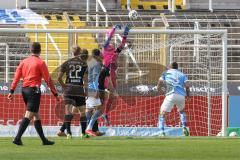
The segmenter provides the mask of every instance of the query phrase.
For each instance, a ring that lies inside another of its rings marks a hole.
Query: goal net
[[[100,117],[99,122],[100,130],[105,131],[108,136],[153,136],[158,135],[160,131],[158,127],[159,110],[164,98],[164,94],[157,91],[156,85],[159,78],[171,62],[175,61],[179,63],[179,69],[187,75],[190,81],[191,88],[191,98],[190,102],[186,103],[187,123],[192,136],[207,136],[216,135],[221,131],[225,136],[226,124],[226,100],[227,96],[226,83],[227,72],[226,59],[226,32],[219,30],[201,30],[197,31],[191,30],[183,31],[175,30],[155,30],[133,29],[130,33],[126,44],[118,59],[117,80],[117,87],[116,91],[111,99],[112,103],[109,114],[110,125],[108,127]],[[50,30],[40,30],[22,29],[14,30],[0,29],[0,32],[11,33],[20,32],[28,38],[28,45],[34,41],[39,41],[42,45],[42,57],[46,62],[54,80],[57,81],[56,77],[60,65],[71,55],[69,50],[70,46],[77,43],[83,48],[88,49],[90,55],[93,48],[101,48],[105,40],[107,29],[101,29],[97,30],[93,29],[61,30],[54,29]],[[8,92],[8,88],[13,77],[13,74],[5,73],[10,71],[2,69],[5,75],[10,75],[7,84],[5,78],[1,79],[0,126],[1,127],[0,136],[13,136],[25,111],[25,106],[20,94],[20,83],[13,102],[8,102],[6,98]],[[43,82],[42,88],[42,95],[40,111],[45,132],[48,136],[55,136],[63,121],[64,113],[64,105],[57,103]],[[166,134],[170,136],[183,136],[180,124],[179,115],[175,108],[171,113],[167,114],[166,121]],[[73,135],[77,136],[80,132],[79,115],[76,115],[72,124],[73,131]],[[121,43],[121,38],[122,31],[118,31],[110,42],[116,47]],[[16,57],[23,57],[24,51],[15,56],[16,63],[10,64],[9,68],[16,66],[19,62]],[[25,135],[36,135],[34,127],[30,126]],[[6,50],[0,46],[1,56],[6,57]],[[58,90],[61,91],[61,87],[56,83]]]

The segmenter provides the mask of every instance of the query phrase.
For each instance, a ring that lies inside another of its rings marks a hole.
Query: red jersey
[[[48,68],[47,67],[45,63],[40,57],[32,55],[25,59],[21,61],[19,65],[16,70],[15,74],[11,87],[11,92],[13,92],[15,90],[20,79],[21,78],[23,78],[23,82],[22,87],[40,87],[42,81],[42,77],[43,78],[48,86],[51,90],[51,92],[55,95],[57,95],[57,92],[49,74]]]

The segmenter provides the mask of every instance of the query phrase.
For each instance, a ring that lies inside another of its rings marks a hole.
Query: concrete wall
[[[5,9],[11,9],[16,8],[16,0],[5,0],[1,0],[0,4],[0,8]],[[25,7],[25,0],[17,0],[18,1],[18,5],[19,7],[17,8]]]
[[[30,2],[30,8],[60,8],[64,9],[68,8],[81,10],[84,11],[86,10],[86,0],[55,0],[52,2]],[[106,9],[120,9],[120,0],[102,0],[102,2],[104,5]],[[95,0],[90,0],[90,5],[91,10],[95,10]]]
[[[240,9],[240,0],[212,0],[213,4],[213,10],[216,9]],[[209,7],[209,0],[187,0],[189,1],[189,5],[188,8],[193,9],[208,9]]]

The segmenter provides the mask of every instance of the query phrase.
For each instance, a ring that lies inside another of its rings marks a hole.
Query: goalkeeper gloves
[[[129,24],[125,26],[124,32],[124,36],[127,36],[131,28]]]

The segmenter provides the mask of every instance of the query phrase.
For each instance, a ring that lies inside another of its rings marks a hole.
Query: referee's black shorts
[[[40,104],[41,95],[41,91],[39,87],[26,87],[22,88],[22,93],[23,99],[26,105],[27,109],[27,111],[34,112],[34,113],[38,113]]]

